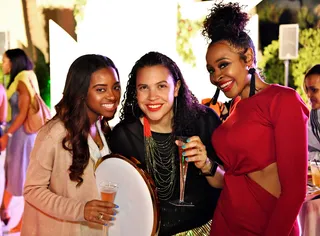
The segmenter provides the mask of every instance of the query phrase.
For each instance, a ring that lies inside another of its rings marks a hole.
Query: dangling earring
[[[177,97],[175,97],[174,100],[174,117],[177,113]]]
[[[211,100],[211,104],[215,105],[217,103],[220,91],[220,90],[217,86],[217,88],[214,95]]]
[[[137,103],[136,95],[134,92],[133,97],[132,99],[134,99],[127,105],[131,107],[131,111],[133,116],[136,118],[140,118],[139,115],[140,111],[139,113],[139,107]]]
[[[138,104],[134,102],[133,101],[130,105],[131,107],[132,113],[135,118],[139,118],[139,116],[135,113],[139,113],[138,110]],[[135,112],[136,111],[138,112]]]
[[[250,84],[250,88],[249,97],[253,96],[255,93],[256,88],[255,85],[255,75],[256,69],[254,68],[250,68],[248,72],[250,74],[251,74]]]

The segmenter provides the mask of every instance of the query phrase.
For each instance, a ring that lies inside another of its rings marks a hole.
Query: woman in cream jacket
[[[120,95],[120,84],[118,71],[114,64],[109,58],[99,55],[84,55],[75,60],[71,66],[68,73],[62,99],[55,107],[56,115],[39,132],[31,155],[24,192],[25,206],[21,236],[44,235],[67,235],[78,236],[83,235],[88,236],[101,235],[102,225],[108,224],[110,220],[114,220],[117,206],[112,203],[101,201],[97,187],[94,172],[95,162],[101,157],[109,153],[109,149],[104,136],[110,131],[108,120],[112,119],[119,103]]]

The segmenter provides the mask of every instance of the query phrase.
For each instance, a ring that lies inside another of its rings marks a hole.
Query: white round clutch
[[[96,163],[95,169],[96,181],[98,187],[100,182],[112,182],[118,184],[118,189],[115,198],[114,203],[119,206],[117,215],[115,216],[116,220],[111,222],[108,232],[108,236],[145,236],[156,235],[159,228],[159,213],[158,200],[155,188],[155,184],[148,174],[138,167],[138,161],[134,158],[130,160],[129,159],[117,154],[110,154],[103,157]]]

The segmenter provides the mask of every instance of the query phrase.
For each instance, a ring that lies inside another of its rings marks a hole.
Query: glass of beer
[[[178,149],[179,155],[180,183],[180,190],[179,199],[172,201],[170,201],[171,204],[177,206],[191,207],[195,206],[191,203],[187,202],[184,200],[185,190],[186,180],[188,167],[188,163],[185,159],[185,157],[181,154],[185,151],[182,148],[182,146],[183,145],[188,142],[187,141],[188,137],[186,136],[176,136],[176,139],[182,142],[182,144],[181,146],[179,144]]]
[[[107,201],[113,203],[118,189],[118,185],[115,183],[107,181],[104,181],[99,184],[99,189],[101,196],[101,200],[103,201]],[[108,234],[108,226],[103,226],[103,230],[102,234],[103,236],[107,236]]]
[[[312,181],[313,185],[318,186],[316,187],[320,187],[320,161],[311,161],[310,164],[311,169]]]

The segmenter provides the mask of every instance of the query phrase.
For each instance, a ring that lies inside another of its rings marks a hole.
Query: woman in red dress
[[[242,97],[226,121],[215,130],[212,137],[212,142],[218,155],[224,163],[225,170],[224,185],[213,219],[211,230],[211,235],[231,235],[242,236],[259,235],[274,236],[299,235],[299,230],[296,219],[306,194],[307,166],[307,123],[309,112],[299,95],[293,89],[273,84],[267,84],[262,77],[256,70],[256,56],[253,42],[244,29],[249,17],[241,8],[238,3],[216,3],[204,23],[203,33],[210,41],[206,56],[207,66],[211,82],[219,88],[228,98]]]

